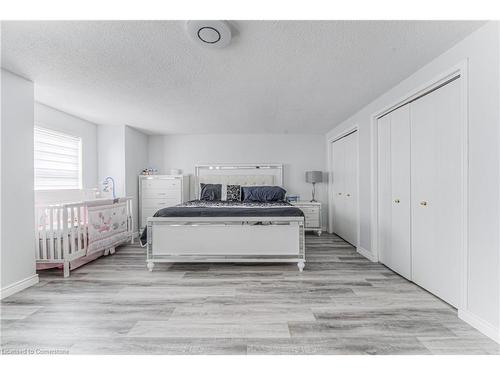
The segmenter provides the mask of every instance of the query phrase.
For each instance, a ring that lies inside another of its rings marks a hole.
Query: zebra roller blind
[[[81,138],[41,127],[36,126],[34,130],[34,174],[35,190],[77,189],[82,189],[81,156]]]

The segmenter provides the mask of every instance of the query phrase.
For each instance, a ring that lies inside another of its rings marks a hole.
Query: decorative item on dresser
[[[289,202],[296,207],[300,208],[303,212],[305,216],[305,231],[316,231],[319,237],[322,232],[322,224],[321,219],[322,215],[321,212],[322,204],[319,202],[301,201],[296,202]]]
[[[184,175],[139,175],[140,213],[140,230],[147,226],[147,218],[153,216],[158,210],[179,204],[189,200],[189,177]]]

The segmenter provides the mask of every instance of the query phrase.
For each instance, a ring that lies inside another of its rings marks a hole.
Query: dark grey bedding
[[[300,209],[285,201],[269,202],[252,202],[230,201],[212,201],[192,200],[173,207],[168,207],[160,210],[155,213],[154,217],[266,217],[270,216],[277,217],[303,217],[304,215]],[[145,228],[140,239],[143,246],[147,240],[147,232]]]

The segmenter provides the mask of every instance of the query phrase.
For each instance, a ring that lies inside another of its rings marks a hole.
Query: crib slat
[[[87,254],[88,250],[88,215],[87,217],[88,213],[87,207],[85,204],[82,209],[83,211],[83,247],[85,251],[85,254]]]
[[[54,240],[54,257],[55,259],[59,259],[61,258],[60,253],[61,243],[61,235],[60,237],[61,232],[60,228],[61,220],[60,216],[61,210],[59,207],[55,207],[54,210],[55,223],[54,234],[55,239]]]
[[[69,253],[73,255],[76,251],[75,244],[75,214],[74,209],[75,209],[72,205],[70,208],[70,240]]]
[[[54,207],[53,211],[54,219],[54,246],[54,259],[59,259],[58,253],[59,231],[59,209],[58,207]]]
[[[131,243],[134,243],[135,238],[133,237],[135,236],[134,229],[134,216],[133,205],[133,201],[130,197],[128,200],[128,215],[131,225],[130,223],[129,233],[131,237]]]
[[[42,234],[41,238],[42,242],[42,250],[41,259],[47,259],[47,208],[43,208],[42,224],[41,222],[42,230]]]
[[[60,237],[59,244],[59,255],[60,259],[64,259],[64,244],[65,228],[65,224],[66,226],[64,219],[65,217],[64,212],[64,208],[60,208],[59,212],[60,220],[60,224],[59,233]]]
[[[48,255],[48,259],[53,259],[55,258],[54,253],[54,208],[50,206],[49,211],[49,234]]]
[[[69,222],[68,218],[69,210],[67,206],[63,206],[62,211],[62,233],[63,239],[62,237],[63,244],[62,255],[61,259],[66,259],[69,254],[70,247],[69,242],[69,238],[70,234],[69,229]]]
[[[76,207],[77,225],[77,248],[79,252],[82,250],[82,230],[81,211],[81,207]]]
[[[40,215],[41,211],[39,207],[36,209],[35,224],[35,249],[36,259],[40,259]]]

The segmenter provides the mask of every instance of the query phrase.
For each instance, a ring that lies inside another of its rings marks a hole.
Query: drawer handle
[[[420,204],[422,206],[427,206],[427,201],[421,201]]]
[[[342,193],[338,193],[339,196],[343,194]]]
[[[348,197],[350,197],[352,195],[348,193],[347,196]]]
[[[396,203],[400,203],[400,199],[395,199],[394,202]]]

